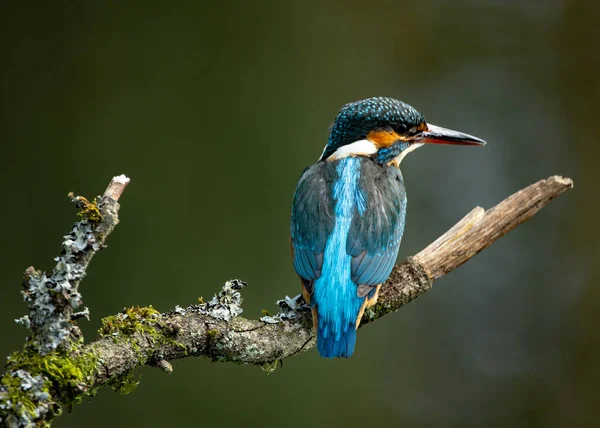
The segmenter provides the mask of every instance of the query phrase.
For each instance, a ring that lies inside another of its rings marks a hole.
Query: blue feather
[[[320,278],[315,281],[314,288],[314,303],[317,307],[318,315],[318,328],[317,339],[319,352],[324,357],[349,357],[353,354],[356,338],[355,326],[357,317],[364,299],[357,296],[357,286],[351,279],[351,266],[352,256],[346,252],[347,237],[354,213],[357,208],[358,181],[360,177],[360,162],[357,158],[349,158],[341,159],[337,166],[338,178],[335,182],[333,190],[335,225],[325,247],[324,260]]]
[[[323,332],[320,324],[317,339],[317,347],[320,355],[327,358],[344,357],[348,358],[353,354],[356,342],[356,330],[353,326],[341,334],[339,338],[333,335],[325,337],[322,336]]]

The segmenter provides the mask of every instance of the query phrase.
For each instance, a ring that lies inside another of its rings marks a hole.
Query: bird
[[[290,230],[294,269],[302,282],[302,295],[312,311],[313,324],[319,354],[324,358],[351,357],[355,349],[356,333],[365,309],[376,303],[381,286],[388,278],[395,264],[405,226],[407,198],[400,163],[407,154],[427,143],[481,146],[487,142],[477,137],[431,124],[414,107],[395,98],[373,97],[345,104],[340,110],[330,128],[327,143],[318,161],[304,170],[299,180],[293,197]]]

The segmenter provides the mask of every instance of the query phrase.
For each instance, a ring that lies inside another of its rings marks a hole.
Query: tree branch
[[[211,301],[173,310],[162,314],[150,307],[125,308],[122,313],[104,318],[99,338],[84,346],[81,334],[72,319],[87,315],[87,311],[74,312],[82,303],[77,287],[92,256],[101,248],[107,236],[118,222],[118,200],[129,180],[122,176],[114,178],[99,203],[89,202],[81,197],[72,198],[81,209],[82,221],[77,223],[63,243],[63,251],[51,278],[30,268],[26,271],[24,296],[31,313],[17,321],[33,331],[22,353],[15,353],[10,359],[0,387],[0,422],[6,421],[9,426],[28,426],[50,421],[59,406],[76,402],[99,386],[109,384],[117,389],[126,390],[134,384],[129,377],[132,370],[144,364],[155,366],[169,374],[174,370],[168,361],[189,356],[204,356],[216,361],[228,361],[260,365],[267,371],[274,370],[278,362],[312,348],[315,344],[310,313],[300,296],[279,300],[280,312],[273,316],[267,315],[258,320],[249,320],[240,316],[242,300],[240,290],[247,284],[238,280],[229,281]],[[364,312],[363,325],[399,308],[430,289],[434,281],[459,266],[517,226],[530,218],[553,199],[574,186],[571,179],[554,176],[519,191],[487,211],[478,206],[443,235],[415,256],[406,259],[396,266],[381,290],[377,304]],[[56,375],[56,369],[64,379],[66,366],[79,369],[82,375],[72,376],[68,382],[61,382]],[[48,370],[48,364],[60,367]]]

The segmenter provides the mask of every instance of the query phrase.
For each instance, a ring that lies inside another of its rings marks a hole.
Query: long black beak
[[[428,130],[423,132],[415,137],[416,141],[421,143],[440,144],[463,145],[473,145],[482,146],[486,144],[486,141],[474,136],[445,128],[430,124],[427,124]]]

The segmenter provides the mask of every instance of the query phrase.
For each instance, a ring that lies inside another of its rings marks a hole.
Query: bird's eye
[[[408,135],[410,136],[414,136],[422,132],[427,130],[427,126],[425,122],[422,122],[417,125],[410,128],[407,132]]]
[[[414,126],[412,127],[406,131],[406,137],[411,138],[417,135],[421,132],[421,130],[418,126]]]

